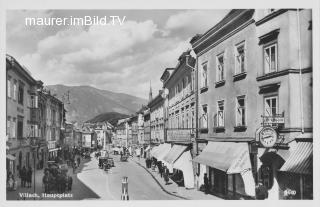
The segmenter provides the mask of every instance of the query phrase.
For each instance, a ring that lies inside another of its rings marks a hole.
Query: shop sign
[[[264,126],[268,125],[269,126],[283,124],[285,123],[285,120],[283,115],[276,115],[272,116],[262,116],[263,121],[262,119],[262,121]]]
[[[259,138],[260,142],[263,146],[268,148],[273,147],[276,142],[278,138],[278,135],[276,131],[271,127],[266,127],[262,129],[259,134]]]
[[[194,139],[194,130],[192,129],[168,129],[167,132],[167,140],[170,141],[181,141],[190,142],[193,137]]]

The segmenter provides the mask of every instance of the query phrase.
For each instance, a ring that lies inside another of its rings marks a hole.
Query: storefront
[[[282,182],[280,183],[281,189],[279,193],[281,199],[313,199],[313,161],[312,157],[313,151],[313,145],[311,141],[297,141],[296,139],[294,149],[290,155],[290,156],[283,165],[278,172],[279,176],[277,177],[281,178]]]
[[[255,196],[255,184],[253,176],[252,171],[251,161],[249,153],[249,144],[246,142],[213,142],[209,141],[207,145],[204,149],[200,154],[200,155],[194,158],[193,161],[207,167],[206,171],[208,175],[210,192],[220,197],[236,199],[241,197],[245,197],[249,198]]]

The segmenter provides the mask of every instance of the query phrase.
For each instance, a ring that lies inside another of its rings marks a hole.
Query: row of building
[[[35,80],[27,69],[18,63],[19,62],[11,56],[7,54],[6,59],[7,81],[7,94],[6,135],[6,165],[7,173],[12,172],[16,177],[23,166],[41,169],[47,166],[47,161],[54,160],[59,156],[63,159],[69,159],[69,153],[75,148],[92,150],[90,149],[105,148],[111,143],[113,125],[107,122],[97,123],[92,124],[86,123],[80,126],[66,122],[66,111],[64,107],[64,103],[58,99],[56,95],[45,89],[42,81]]]
[[[7,154],[7,172],[11,172],[17,175],[19,171],[23,166],[28,167],[35,167],[39,169],[45,167],[47,161],[56,157],[59,150],[64,146],[64,138],[63,134],[65,125],[65,119],[66,111],[63,102],[58,99],[55,95],[44,89],[42,81],[37,81],[31,76],[30,72],[11,56],[7,55],[6,58],[7,82],[7,112],[6,116],[7,124],[6,148]]]
[[[151,89],[148,105],[144,107],[133,117],[119,121],[115,138],[117,144],[126,146],[133,145],[142,146],[145,151],[151,150],[150,155],[167,166],[172,173],[182,172],[185,187],[201,189],[203,185],[204,175],[208,176],[210,193],[226,198],[255,197],[255,186],[260,183],[268,189],[268,199],[313,199],[312,149],[313,145],[312,125],[312,12],[307,9],[269,9],[265,10],[243,9],[236,9],[230,11],[223,19],[203,34],[195,35],[190,42],[192,49],[181,54],[175,67],[165,69],[160,79],[164,86],[153,99]]]

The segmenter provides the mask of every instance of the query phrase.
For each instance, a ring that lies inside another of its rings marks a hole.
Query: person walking
[[[26,187],[26,177],[27,171],[24,165],[20,173],[21,181],[21,187]]]
[[[78,167],[80,166],[80,162],[81,162],[80,156],[78,156],[77,161],[77,166],[78,164],[77,168]]]
[[[168,185],[169,179],[169,171],[167,167],[165,167],[163,171],[164,171],[164,175],[163,175],[165,183],[165,185]]]
[[[158,167],[159,169],[160,176],[162,179],[163,175],[164,165],[162,164],[161,166],[161,162]]]
[[[26,174],[27,187],[30,188],[31,188],[32,178],[32,169],[29,165],[29,167]]]
[[[46,170],[44,171],[44,175],[42,179],[42,181],[45,191],[44,189],[45,193],[49,193],[49,180],[50,180],[49,176],[49,172],[50,171]]]
[[[204,182],[205,194],[208,194],[209,192],[209,180],[207,174],[208,173],[204,173]]]
[[[68,176],[68,189],[66,189],[70,192],[72,190],[73,178],[70,176]]]

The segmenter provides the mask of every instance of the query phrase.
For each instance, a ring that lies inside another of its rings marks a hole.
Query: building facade
[[[286,174],[280,169],[295,151],[300,136],[305,132],[312,132],[312,60],[311,33],[309,26],[311,19],[311,10],[246,10],[232,10],[219,23],[202,35],[192,39],[191,43],[197,56],[197,67],[199,127],[198,137],[207,141],[207,145],[202,149],[200,155],[193,160],[199,164],[198,169],[200,180],[204,173],[208,173],[210,184],[210,190],[217,195],[236,198],[248,196],[255,196],[255,184],[260,183],[266,186],[269,192],[269,199],[283,199],[289,183],[284,177],[280,178],[280,174]],[[305,189],[295,187],[297,198],[307,198],[301,190],[310,193],[310,169],[306,169],[302,172],[307,175],[303,178]],[[301,37],[297,36],[298,30],[305,35]],[[305,97],[301,97],[298,91],[302,92]],[[208,155],[212,155],[213,159],[207,159]],[[231,152],[229,156],[225,156],[227,152]],[[301,22],[297,20],[299,15]]]
[[[7,172],[12,171],[16,176],[22,167],[32,167],[39,161],[36,157],[37,149],[40,144],[40,139],[39,124],[40,120],[38,106],[38,89],[42,86],[31,75],[26,68],[22,67],[13,57],[6,55],[7,86],[7,131]]]
[[[157,144],[164,143],[164,109],[163,105],[164,101],[163,96],[162,98],[163,91],[159,91],[159,94],[147,104],[150,109],[150,130],[151,140],[151,144]]]
[[[174,68],[166,68],[160,80],[163,82],[163,89],[165,92],[164,108],[165,130],[165,142],[170,144],[171,148],[167,155],[163,157],[163,162],[167,164],[170,171],[177,175],[184,175],[182,176],[173,176],[172,179],[178,182],[183,178],[184,182],[183,185],[187,188],[195,188],[195,171],[193,163],[191,161],[192,157],[196,156],[195,132],[196,126],[195,127],[196,120],[195,114],[196,110],[195,101],[194,85],[195,81],[194,76],[195,58],[190,56],[190,50],[182,53],[178,60],[178,65]]]

